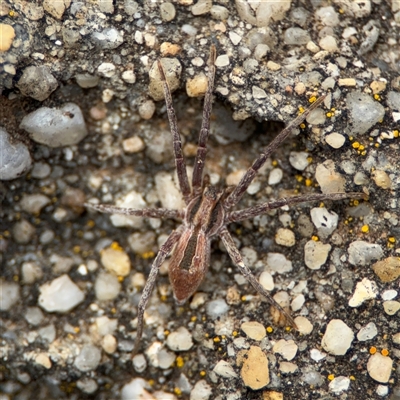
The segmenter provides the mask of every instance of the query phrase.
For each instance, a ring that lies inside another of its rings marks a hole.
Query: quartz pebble
[[[64,275],[44,284],[39,287],[40,295],[37,303],[45,310],[48,312],[67,312],[71,310],[83,301],[85,297],[84,293],[79,288],[69,277],[66,273]]]
[[[192,77],[194,78],[189,78],[186,83],[186,91],[189,97],[199,97],[204,95],[207,89],[208,85],[208,81],[207,76],[203,73],[202,72]]]
[[[317,165],[316,170],[315,177],[317,181],[320,186],[323,193],[330,193],[345,192],[345,180],[342,175],[335,170],[335,162],[331,160],[327,160],[323,163]]]
[[[377,186],[382,188],[383,189],[389,189],[392,187],[392,183],[390,178],[388,174],[385,171],[381,170],[374,170],[371,174],[371,176]]]
[[[126,139],[122,142],[123,148],[126,153],[137,153],[143,150],[145,146],[145,145],[142,139],[138,136],[133,136],[127,139]]]
[[[171,367],[174,362],[176,358],[175,354],[166,350],[167,349],[161,349],[158,353],[158,367],[162,369],[167,369]]]
[[[310,210],[311,219],[314,225],[318,230],[318,234],[323,238],[330,236],[337,227],[338,221],[338,216],[335,212],[329,211],[324,207],[316,207]]]
[[[51,200],[46,196],[42,194],[24,194],[19,204],[23,210],[31,214],[36,214],[40,213],[41,209],[51,203]]]
[[[52,365],[51,361],[47,354],[43,353],[39,353],[35,358],[35,363],[42,366],[47,369],[50,369]]]
[[[167,81],[171,92],[175,91],[179,86],[180,78],[182,71],[182,66],[177,58],[161,58],[160,61],[162,65],[165,75]],[[158,63],[154,62],[149,72],[150,83],[149,84],[149,93],[152,98],[157,101],[164,99],[164,94],[162,82],[160,73],[158,67]]]
[[[95,294],[97,299],[105,301],[114,299],[118,296],[121,290],[121,284],[116,276],[105,272],[101,271],[97,277],[95,283]]]
[[[22,244],[26,244],[30,242],[33,238],[35,234],[36,230],[34,226],[24,219],[22,219],[22,220],[15,223],[12,230],[13,236],[16,242]]]
[[[26,311],[24,316],[27,322],[30,324],[35,326],[40,324],[43,320],[44,316],[40,308],[36,307],[28,307]]]
[[[261,273],[259,278],[259,282],[266,290],[271,291],[274,289],[274,281],[272,276],[269,272],[265,271]]]
[[[99,348],[93,345],[84,345],[81,350],[79,354],[76,358],[74,362],[75,367],[82,372],[86,372],[94,370],[98,367],[101,359],[101,352]]]
[[[300,171],[304,171],[307,167],[309,165],[308,156],[309,158],[309,153],[305,152],[296,152],[292,151],[291,153],[290,151],[289,161],[292,167]]]
[[[190,333],[185,327],[181,327],[176,330],[177,331],[172,332],[168,335],[166,343],[169,348],[174,351],[186,351],[190,349],[193,345],[192,335]]]
[[[18,284],[14,282],[11,282],[0,280],[0,311],[8,311],[19,301],[20,297],[20,288]]]
[[[367,278],[363,278],[363,280],[357,283],[356,288],[353,294],[348,303],[350,307],[358,307],[362,304],[367,300],[373,299],[377,298],[378,290],[376,283],[372,281]]]
[[[350,264],[358,266],[363,266],[368,265],[371,261],[381,259],[384,253],[381,246],[377,244],[373,244],[363,241],[355,241],[350,244],[348,249],[349,259]]]
[[[71,145],[79,143],[87,134],[87,130],[83,116],[79,106],[73,103],[66,103],[60,109],[42,107],[24,117],[19,127],[30,133],[31,138],[38,143],[44,144],[50,147],[59,147]]]
[[[372,379],[381,383],[386,383],[389,381],[393,365],[393,361],[390,357],[386,357],[379,353],[374,353],[376,354],[371,355],[367,363],[367,369],[368,373]]]
[[[150,399],[155,398],[147,391],[151,389],[151,387],[147,381],[142,378],[134,378],[128,383],[123,386],[121,392],[121,400],[146,399]]]
[[[251,346],[246,354],[245,359],[240,372],[241,377],[245,385],[249,387],[253,390],[258,390],[264,387],[269,384],[270,380],[268,363],[268,359],[261,349],[257,346]]]
[[[147,366],[147,362],[145,356],[142,354],[137,354],[133,357],[132,362],[133,367],[137,373],[141,373],[145,370]]]
[[[311,349],[310,351],[310,355],[311,359],[317,362],[318,362],[326,358],[326,353],[324,353],[317,349]]]
[[[168,2],[164,2],[160,4],[160,13],[161,17],[164,21],[168,22],[172,21],[175,17],[176,13],[175,7],[172,3]]]
[[[95,380],[90,378],[82,378],[77,381],[77,387],[83,392],[89,394],[93,394],[98,388],[98,386]]]
[[[102,265],[110,272],[118,276],[125,276],[129,275],[131,268],[131,263],[128,255],[123,249],[119,248],[110,247],[105,249],[100,252]]]
[[[216,67],[220,68],[228,66],[230,63],[229,56],[226,54],[222,54],[224,55],[220,55],[216,58],[215,65]]]
[[[11,25],[0,23],[0,52],[5,52],[9,50],[12,44],[15,37],[15,31],[13,27]]]
[[[141,209],[145,207],[146,203],[143,198],[142,195],[135,191],[130,191],[121,198],[116,201],[116,205],[120,207],[126,208]],[[144,223],[143,218],[134,216],[129,216],[113,214],[110,217],[112,224],[117,227],[128,227],[138,229],[142,227]]]
[[[284,274],[292,271],[293,267],[291,261],[286,258],[283,254],[279,253],[268,253],[266,259],[266,263],[268,267],[269,270],[274,271],[281,274]]]
[[[336,319],[332,319],[328,324],[324,335],[321,342],[322,347],[329,353],[333,355],[344,355],[350,347],[352,342],[354,338],[354,334],[351,328],[349,328],[342,320]]]
[[[298,371],[298,366],[295,364],[290,362],[284,361],[283,361],[279,363],[279,369],[281,373],[286,374],[292,374]]]
[[[270,171],[268,179],[268,185],[275,185],[279,183],[282,179],[283,175],[283,173],[282,169],[278,168],[274,168]]]
[[[48,67],[44,66],[30,66],[25,68],[21,77],[16,85],[20,90],[23,95],[28,96],[34,99],[39,101],[43,101],[49,97],[51,93],[55,91],[58,85],[57,81],[51,73]]]
[[[343,376],[338,376],[333,379],[329,384],[329,391],[338,394],[348,390],[350,386],[350,378]]]
[[[310,334],[313,330],[313,326],[311,322],[305,317],[301,316],[299,316],[294,319],[294,320],[297,326],[299,333],[303,334],[301,335],[306,335]]]
[[[347,107],[349,111],[352,124],[350,130],[350,134],[354,136],[365,133],[377,123],[384,118],[385,110],[383,106],[369,95],[365,93],[357,92],[350,92],[346,98]]]
[[[365,327],[361,328],[359,332],[357,334],[357,339],[360,341],[365,341],[373,339],[378,333],[378,331],[375,323],[373,322],[369,322]]]
[[[24,262],[22,265],[22,273],[23,283],[26,284],[31,284],[40,279],[43,277],[43,272],[41,268],[37,263],[33,262]]]
[[[304,260],[307,267],[313,270],[320,269],[326,262],[328,258],[329,253],[331,249],[331,244],[325,244],[319,241],[310,240],[305,244],[304,249]]]
[[[254,340],[260,341],[261,340],[266,336],[266,331],[263,325],[260,323],[256,321],[248,321],[250,322],[245,322],[241,324],[241,330],[243,330],[248,337]]]
[[[213,320],[217,319],[225,314],[229,311],[229,306],[224,299],[216,299],[207,303],[206,308],[206,312],[209,317]]]
[[[26,145],[22,143],[19,143],[15,140],[10,140],[11,138],[9,134],[4,129],[0,127],[0,147],[1,151],[0,164],[0,180],[10,180],[15,179],[24,174],[31,168],[32,160],[30,153]]]
[[[334,132],[325,136],[325,140],[328,145],[335,149],[339,149],[340,148],[344,145],[346,140],[345,136],[336,132]]]
[[[207,13],[211,11],[212,5],[212,0],[198,0],[196,4],[193,6],[191,10],[193,15],[197,16],[198,15],[202,15]]]
[[[120,46],[123,42],[123,36],[116,28],[110,27],[111,28],[106,28],[100,32],[93,32],[91,37],[96,46],[101,49],[105,49],[110,50],[115,49]]]
[[[163,207],[170,209],[182,209],[184,206],[184,202],[181,193],[175,184],[170,173],[160,172],[155,177],[155,181],[157,193]]]
[[[190,393],[190,400],[209,400],[211,395],[212,395],[212,389],[210,385],[208,384],[206,380],[199,380],[194,386]]]
[[[232,366],[227,362],[223,360],[220,360],[215,366],[213,370],[216,374],[225,378],[237,378],[237,375]]]
[[[287,341],[283,339],[280,340],[274,344],[272,351],[281,355],[285,360],[290,361],[295,357],[298,349],[298,347],[293,340],[289,340]]]
[[[103,338],[101,342],[101,346],[106,353],[108,354],[112,354],[116,351],[117,347],[117,342],[116,337],[110,334],[106,334]]]
[[[291,247],[294,246],[295,242],[295,236],[293,231],[289,229],[285,228],[279,228],[275,236],[275,242],[280,245],[287,247]]]
[[[397,257],[389,257],[373,264],[372,268],[375,274],[379,277],[381,281],[386,283],[394,281],[400,277],[400,259]]]
[[[383,305],[385,313],[391,316],[396,314],[400,309],[400,302],[394,300],[384,301]]]
[[[152,100],[148,100],[144,102],[138,107],[138,110],[140,117],[146,120],[147,120],[151,119],[154,114],[155,110],[155,104]]]

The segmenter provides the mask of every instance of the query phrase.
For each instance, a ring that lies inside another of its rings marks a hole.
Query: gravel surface
[[[397,0],[274,1],[182,0],[170,1],[53,1],[3,0],[0,5],[0,240],[0,400],[51,399],[203,399],[400,399],[400,171],[399,167],[400,75],[400,7]],[[175,305],[164,264],[145,315],[145,328],[140,352],[131,359],[137,324],[137,306],[153,258],[175,225],[175,221],[104,215],[84,209],[85,200],[129,207],[182,207],[172,155],[172,145],[157,65],[160,59],[172,90],[190,176],[201,119],[202,99],[206,88],[207,60],[212,43],[217,49],[214,109],[206,169],[212,184],[236,184],[250,164],[281,128],[325,92],[324,105],[312,112],[294,135],[274,154],[248,189],[239,208],[294,194],[342,191],[368,193],[369,201],[352,200],[285,207],[249,221],[229,226],[248,266],[279,303],[291,309],[298,331],[285,326],[277,313],[251,289],[217,240],[213,245],[210,269],[198,292],[184,306]]]

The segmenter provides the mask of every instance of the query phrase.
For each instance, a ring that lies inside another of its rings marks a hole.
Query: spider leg
[[[296,324],[293,319],[288,312],[283,309],[272,297],[260,283],[256,279],[248,267],[244,264],[243,259],[232,238],[228,230],[224,227],[220,232],[219,235],[223,242],[226,248],[228,253],[234,264],[238,267],[240,271],[246,279],[260,295],[261,295],[274,307],[285,316],[288,322],[295,328],[297,328]]]
[[[350,198],[367,200],[367,195],[359,192],[350,192],[348,193],[339,193],[317,194],[313,194],[284,198],[269,202],[264,203],[240,210],[229,212],[226,217],[227,223],[241,221],[254,218],[255,217],[264,214],[270,210],[282,207],[282,206],[314,201],[337,200],[341,200]]]
[[[169,86],[165,76],[164,70],[160,61],[158,61],[158,68],[160,73],[163,86],[164,93],[170,127],[173,139],[173,147],[175,163],[180,189],[182,193],[185,203],[188,204],[192,197],[186,167],[186,165],[182,150],[182,143],[178,128],[176,115],[173,106],[171,94]]]
[[[179,239],[181,235],[181,231],[179,229],[172,232],[164,244],[160,248],[159,252],[154,260],[148,277],[139,302],[137,316],[138,321],[136,335],[132,356],[136,354],[139,349],[141,339],[143,331],[144,321],[144,313],[149,299],[155,285],[156,279],[160,268],[162,264],[172,249]]]
[[[310,107],[292,121],[286,128],[282,130],[268,146],[263,149],[261,153],[242,177],[239,183],[233,191],[227,198],[224,203],[225,208],[229,209],[235,206],[239,201],[253,180],[257,173],[264,164],[268,158],[282,143],[299,124],[303,122],[308,115],[322,103],[326,96],[324,95],[316,100]]]
[[[172,218],[183,219],[185,213],[179,210],[174,210],[162,208],[156,208],[158,209],[150,208],[136,209],[120,207],[115,206],[106,204],[100,204],[84,203],[84,206],[91,209],[104,213],[125,215],[130,216],[139,216],[151,218]]]
[[[216,51],[215,46],[211,46],[210,54],[208,80],[208,87],[205,96],[202,120],[202,124],[199,136],[197,152],[194,167],[192,181],[193,193],[193,197],[195,197],[201,193],[202,187],[202,179],[206,155],[207,153],[207,141],[209,136],[210,126],[210,121],[212,106],[212,96],[215,74],[215,67]]]

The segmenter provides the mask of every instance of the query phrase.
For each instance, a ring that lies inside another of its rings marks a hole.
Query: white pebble
[[[291,153],[290,151],[289,161],[293,168],[294,168],[300,171],[304,171],[305,169],[309,164],[308,157],[309,157],[309,153],[305,152],[296,152],[292,151]]]
[[[137,373],[141,373],[145,370],[147,366],[147,362],[145,356],[142,354],[137,354],[133,357],[132,362],[133,366],[135,370]]]
[[[343,376],[338,376],[333,379],[329,384],[329,391],[338,394],[348,390],[350,386],[350,378]]]
[[[153,397],[147,390],[151,390],[151,386],[147,381],[142,378],[133,378],[130,382],[126,384],[122,387],[121,396],[121,400],[146,399],[152,399]]]
[[[283,173],[282,169],[278,168],[275,168],[271,170],[268,178],[268,185],[275,185],[282,181]]]
[[[279,228],[275,236],[275,242],[278,244],[286,247],[290,247],[294,246],[295,242],[295,237],[294,232],[289,229],[285,228]]]
[[[335,167],[335,163],[331,160],[326,160],[323,164],[318,164],[316,168],[315,177],[317,181],[320,186],[323,193],[330,193],[345,192],[345,180],[340,173],[336,172]]]
[[[120,207],[127,208],[142,209],[147,205],[142,196],[142,195],[135,191],[131,191],[122,198],[117,200],[116,205]],[[110,216],[111,223],[116,227],[129,227],[133,228],[138,229],[142,227],[144,223],[141,217],[121,215],[114,214]]]
[[[346,139],[345,136],[336,132],[334,132],[325,136],[325,140],[328,145],[335,149],[337,149],[341,148],[344,144]]]
[[[190,349],[193,345],[192,335],[190,333],[185,327],[180,327],[175,331],[169,334],[166,341],[167,345],[171,350],[176,351],[186,351]]]
[[[181,193],[175,184],[171,175],[171,174],[164,172],[160,172],[156,174],[155,179],[156,188],[158,196],[162,205],[162,207],[170,209],[182,209],[184,206],[184,202]]]
[[[220,317],[225,314],[229,311],[229,307],[225,300],[223,299],[216,299],[207,303],[206,308],[206,312],[209,317],[213,320],[218,319],[216,318]]]
[[[266,336],[266,330],[264,326],[260,323],[256,321],[249,321],[241,324],[241,330],[250,338],[254,340],[260,341],[261,340]]]
[[[400,309],[400,302],[393,300],[389,300],[391,301],[385,301],[383,304],[384,309],[385,313],[391,316],[396,314]]]
[[[348,303],[350,307],[358,307],[362,304],[367,300],[373,299],[377,298],[378,290],[376,283],[372,281],[367,278],[363,278],[363,280],[357,283],[355,290],[353,294]]]
[[[121,285],[116,276],[105,272],[101,271],[97,277],[95,283],[95,292],[97,300],[111,300],[115,298],[119,295],[121,289]]]
[[[226,54],[222,54],[224,55],[220,55],[216,58],[215,65],[215,66],[220,68],[228,66],[230,63],[229,56]]]
[[[333,231],[337,228],[338,220],[338,214],[332,211],[328,211],[325,207],[316,207],[311,209],[310,213],[312,221],[314,225],[318,230],[318,234],[324,238],[326,238],[333,233]]]
[[[314,270],[320,269],[326,262],[328,258],[329,253],[331,249],[331,244],[325,244],[319,241],[310,240],[305,244],[304,249],[304,258],[306,266],[311,269]]]
[[[311,322],[305,317],[301,316],[299,316],[294,319],[294,320],[297,326],[299,333],[306,335],[310,334],[313,330],[313,326]]]
[[[332,319],[328,324],[326,330],[321,342],[322,347],[329,353],[333,355],[344,355],[350,347],[354,338],[354,334],[352,330],[341,320],[337,319]]]
[[[83,372],[88,372],[96,369],[100,362],[101,358],[101,352],[99,348],[93,345],[84,345],[81,350],[79,354],[76,358],[74,362],[74,366],[78,369]]]
[[[389,381],[392,370],[393,365],[393,361],[390,357],[386,356],[386,357],[381,354],[377,352],[376,354],[371,355],[367,363],[367,369],[368,373],[372,379],[381,383],[386,383]]]
[[[67,146],[79,143],[88,133],[80,107],[73,103],[67,103],[58,109],[54,108],[42,107],[24,117],[19,127],[29,132],[32,139],[38,143],[44,144],[50,147],[58,147]]]
[[[237,378],[237,375],[232,366],[227,362],[223,360],[220,360],[216,365],[213,370],[214,373],[225,378]]]
[[[0,280],[0,311],[8,311],[17,303],[20,298],[20,288],[18,284],[14,282],[9,282]]]
[[[292,266],[292,262],[286,258],[283,254],[279,253],[267,253],[266,263],[268,267],[271,271],[274,271],[280,274],[284,274],[292,271],[293,267]]]
[[[392,300],[397,297],[398,293],[397,291],[393,289],[388,289],[390,290],[386,290],[381,294],[381,298],[386,301],[387,300]]]
[[[259,278],[259,282],[266,290],[271,291],[274,289],[274,281],[272,276],[269,272],[265,271],[261,273]]]
[[[355,241],[350,244],[348,249],[349,259],[350,264],[358,266],[363,266],[368,265],[372,261],[381,259],[384,255],[382,247],[378,244],[374,244],[363,241]]]
[[[299,294],[293,299],[291,303],[291,307],[293,311],[297,311],[301,309],[303,306],[305,302],[305,298],[303,294]]]
[[[295,357],[297,353],[298,347],[294,341],[293,340],[289,340],[287,341],[283,339],[282,339],[275,343],[273,347],[272,351],[281,355],[285,360],[290,361]]]
[[[311,359],[317,362],[318,362],[322,360],[326,357],[326,353],[320,351],[320,350],[314,348],[310,350],[310,355]]]
[[[375,323],[373,322],[369,322],[365,327],[361,328],[359,332],[357,334],[357,339],[360,341],[365,341],[373,339],[378,333],[378,331]]]
[[[209,400],[209,399],[212,394],[212,389],[210,385],[208,384],[206,380],[201,380],[197,382],[196,383],[190,393],[190,400]]]
[[[84,300],[85,296],[83,292],[79,288],[69,277],[66,273],[50,282],[46,283],[39,287],[40,294],[38,301],[39,305],[48,312],[67,312],[71,310]]]

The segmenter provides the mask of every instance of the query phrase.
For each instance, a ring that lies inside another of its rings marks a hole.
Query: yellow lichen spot
[[[350,380],[355,381],[356,379],[352,374],[349,378]]]
[[[238,336],[238,332],[237,331],[233,331],[232,334],[233,337],[237,337]]]
[[[155,255],[156,254],[152,251],[147,251],[149,252],[145,252],[141,254],[141,257],[144,259],[149,259],[154,257]]]
[[[184,360],[182,356],[178,356],[176,359],[176,364],[178,368],[182,368],[184,365]]]
[[[361,231],[364,233],[368,233],[369,231],[369,227],[368,225],[364,225],[361,227]]]
[[[394,237],[389,237],[388,240],[390,243],[395,243],[396,242],[396,238]]]
[[[218,336],[213,339],[214,343],[218,343],[222,341],[221,340]]]
[[[76,255],[77,254],[81,251],[81,247],[77,245],[73,247],[73,251]]]
[[[81,230],[78,230],[76,234],[78,238],[82,238],[84,234],[85,233]]]
[[[273,160],[271,163],[273,167],[277,167],[278,165],[278,161],[277,160]]]
[[[273,328],[271,326],[267,326],[269,327],[266,327],[266,332],[268,333],[272,333],[273,332]]]
[[[399,131],[398,130],[394,130],[393,132],[393,136],[396,138],[400,137],[399,136]]]
[[[358,149],[360,147],[360,143],[358,142],[354,142],[353,144],[352,142],[352,146],[354,149]]]
[[[203,371],[199,371],[201,372],[199,373],[201,377],[207,376],[206,375],[206,371],[202,370]]]
[[[382,349],[381,352],[382,355],[386,357],[387,355],[388,357],[389,353],[388,349]]]
[[[14,10],[10,10],[8,14],[10,18],[11,17],[12,18],[16,16],[16,14]]]
[[[348,220],[350,222],[354,221],[353,220],[353,217],[349,217]]]
[[[319,204],[319,208],[324,208],[325,206],[324,202],[322,202]]]
[[[205,333],[205,337],[208,338],[209,338],[209,334],[207,333]],[[204,319],[203,320],[204,322]]]
[[[315,235],[313,235],[311,239],[316,242],[319,241],[319,237]]]
[[[365,146],[360,144],[359,148],[357,149],[360,151],[361,151],[365,150]]]
[[[295,177],[298,182],[301,183],[304,179],[304,177],[300,175],[296,175],[296,177]]]
[[[10,231],[6,230],[3,232],[3,236],[6,237],[10,237]]]
[[[116,242],[112,242],[112,245],[111,243],[110,248],[114,250],[121,251],[123,250],[121,246]]]
[[[340,8],[338,11],[340,14],[344,14],[344,10]]]
[[[349,136],[349,140],[352,141],[354,140],[354,137],[353,136]]]
[[[379,148],[380,146],[380,144],[379,143],[375,143],[374,146],[375,148]]]
[[[305,109],[304,107],[300,106],[299,109],[299,113],[304,113]]]
[[[314,96],[313,96],[309,99],[309,103],[313,103],[318,99]]]
[[[155,384],[155,380],[153,379],[149,379],[148,384],[149,382],[149,385],[153,386]]]
[[[308,178],[305,180],[305,186],[309,187],[312,186],[312,180]]]
[[[372,355],[376,353],[377,351],[376,347],[372,346],[371,347],[369,351],[370,354]]]
[[[80,327],[74,327],[73,329],[76,334],[78,334],[80,331]]]
[[[308,156],[307,159],[308,164],[311,164],[313,160],[314,159],[310,156]]]
[[[110,311],[112,314],[116,314],[117,313],[117,309],[114,307],[113,308],[112,307]]]
[[[332,111],[334,113],[336,110],[335,106],[334,108],[333,106],[331,109],[331,113]]]
[[[197,320],[197,316],[192,316],[191,318],[191,322],[196,322]]]
[[[359,200],[354,200],[352,203],[353,206],[358,206],[359,204]]]
[[[165,295],[161,295],[160,298],[161,301],[164,302],[167,300],[167,296]]]
[[[242,233],[242,231],[239,227],[237,230],[236,228],[236,233],[237,235],[241,235]]]
[[[87,227],[89,228],[93,228],[95,225],[95,221],[91,220],[89,220],[86,224]]]
[[[369,137],[368,139],[371,143],[374,139],[373,137]]]
[[[382,100],[381,99],[380,95],[378,94],[374,94],[374,99],[378,101]]]
[[[164,333],[165,336],[167,337],[170,333],[170,331],[169,330],[165,330]]]
[[[124,277],[122,276],[118,276],[118,278],[117,278],[120,283],[124,281]]]
[[[326,115],[327,118],[331,118],[333,115],[333,113],[329,112],[327,112]]]
[[[182,393],[181,389],[180,389],[176,387],[174,389],[174,393],[178,396],[180,396]]]
[[[286,332],[290,332],[292,329],[290,326],[286,326],[285,329]]]
[[[14,275],[13,277],[13,281],[18,282],[20,279],[18,275]]]
[[[242,303],[243,302],[247,301],[247,299],[245,295],[244,294],[241,298]]]
[[[74,339],[74,335],[72,333],[68,333],[67,336],[70,340],[73,340]]]
[[[335,375],[333,374],[329,374],[327,378],[328,378],[328,380],[332,381],[335,377]]]
[[[306,125],[303,123],[301,123],[300,126],[301,129],[305,129]]]

